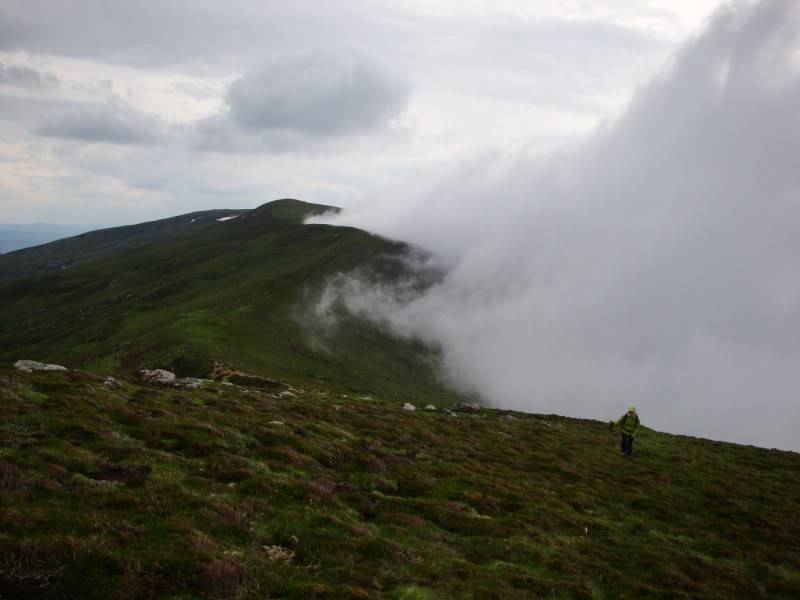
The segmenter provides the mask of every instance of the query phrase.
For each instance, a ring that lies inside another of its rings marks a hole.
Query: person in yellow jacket
[[[630,456],[633,450],[633,442],[640,426],[640,422],[634,406],[630,406],[627,411],[621,418],[616,421],[616,425],[621,427],[621,454],[625,456]]]

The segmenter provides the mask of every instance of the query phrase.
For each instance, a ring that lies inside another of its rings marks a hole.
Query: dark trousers
[[[621,453],[627,455],[631,455],[633,448],[634,438],[630,435],[623,433],[621,435]]]

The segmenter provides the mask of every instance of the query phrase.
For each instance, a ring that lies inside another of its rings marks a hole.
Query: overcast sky
[[[190,0],[92,1],[6,0],[0,4],[0,222],[129,223],[206,208],[250,207],[284,196],[355,207],[385,196],[400,198],[417,194],[447,173],[486,156],[539,154],[566,146],[623,108],[636,86],[648,80],[682,41],[697,31],[715,5],[711,0],[618,0],[420,1],[398,2],[344,0],[336,3]]]

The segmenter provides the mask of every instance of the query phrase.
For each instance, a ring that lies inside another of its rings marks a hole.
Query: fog
[[[445,279],[421,295],[360,285],[356,275],[337,287],[351,309],[389,325],[396,333],[417,337],[442,347],[446,378],[456,386],[479,392],[487,404],[500,407],[607,420],[618,417],[629,403],[637,405],[643,424],[660,430],[800,451],[800,269],[800,4],[790,0],[770,0],[758,3],[743,2],[722,6],[697,36],[687,41],[650,83],[638,90],[622,114],[573,147],[544,158],[524,155],[484,160],[447,177],[433,192],[402,204],[392,197],[327,221],[360,227],[428,249],[447,270]]]

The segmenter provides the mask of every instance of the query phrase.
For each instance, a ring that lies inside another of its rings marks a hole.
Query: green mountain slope
[[[606,423],[487,410],[454,416],[442,411],[404,411],[401,400],[356,398],[321,387],[295,389],[281,397],[258,389],[214,384],[199,390],[145,388],[131,382],[109,388],[99,376],[84,372],[22,374],[0,369],[0,596],[4,598],[229,598],[447,600],[559,598],[770,599],[800,597],[799,455],[643,431],[633,458],[619,457],[616,438]]]
[[[206,376],[215,361],[264,376],[302,383],[318,381],[352,391],[398,397],[401,393],[426,402],[451,401],[454,395],[438,381],[433,363],[435,356],[417,343],[392,338],[369,323],[342,315],[344,325],[329,331],[315,318],[311,309],[315,297],[330,276],[359,266],[370,270],[374,277],[398,277],[404,269],[398,259],[408,248],[356,229],[302,224],[304,217],[332,208],[283,199],[193,233],[114,253],[106,258],[84,262],[62,272],[0,284],[0,359],[11,362],[25,357],[112,372],[157,366],[174,370],[180,375]]]
[[[249,211],[225,209],[196,212],[161,220],[132,225],[97,230],[0,255],[0,281],[69,268],[79,263],[109,255],[122,250],[136,248],[161,240],[190,235],[217,223],[217,219],[243,214]]]

